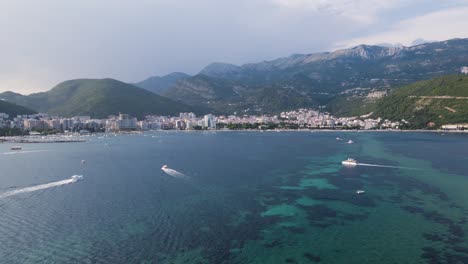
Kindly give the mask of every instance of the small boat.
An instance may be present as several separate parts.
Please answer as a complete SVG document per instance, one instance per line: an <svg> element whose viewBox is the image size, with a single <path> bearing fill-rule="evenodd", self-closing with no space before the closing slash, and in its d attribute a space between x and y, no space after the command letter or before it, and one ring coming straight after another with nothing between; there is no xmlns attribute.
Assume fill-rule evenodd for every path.
<svg viewBox="0 0 468 264"><path fill-rule="evenodd" d="M360 195L358 194L363 194L366 192L363 190L357 190L356 193L356 194Z"/></svg>
<svg viewBox="0 0 468 264"><path fill-rule="evenodd" d="M343 140L341 138L337 137L336 140L341 141L339 140Z"/></svg>
<svg viewBox="0 0 468 264"><path fill-rule="evenodd" d="M82 165L86 163L86 161L85 160L81 160L81 163Z"/></svg>
<svg viewBox="0 0 468 264"><path fill-rule="evenodd" d="M81 180L83 177L82 175L73 175L71 178L72 180L77 181Z"/></svg>
<svg viewBox="0 0 468 264"><path fill-rule="evenodd" d="M10 148L12 149L10 150L22 150L22 147L20 146L14 146Z"/></svg>
<svg viewBox="0 0 468 264"><path fill-rule="evenodd" d="M358 163L355 159L349 158L346 160L342 161L342 164L346 166L354 166L358 165Z"/></svg>
<svg viewBox="0 0 468 264"><path fill-rule="evenodd" d="M164 170L168 168L168 166L167 165L163 165L161 169Z"/></svg>
<svg viewBox="0 0 468 264"><path fill-rule="evenodd" d="M353 144L355 142L351 140L350 140L346 143L349 144Z"/></svg>

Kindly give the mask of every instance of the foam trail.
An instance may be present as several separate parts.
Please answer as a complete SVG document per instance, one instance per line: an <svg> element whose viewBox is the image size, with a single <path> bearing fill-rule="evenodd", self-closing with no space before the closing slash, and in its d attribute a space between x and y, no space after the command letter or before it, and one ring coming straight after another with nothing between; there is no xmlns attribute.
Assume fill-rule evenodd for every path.
<svg viewBox="0 0 468 264"><path fill-rule="evenodd" d="M163 171L167 174L174 177L179 178L185 178L189 177L184 174L173 169L168 168L166 167L167 168L162 168Z"/></svg>
<svg viewBox="0 0 468 264"><path fill-rule="evenodd" d="M17 189L0 194L0 198L4 198L15 195L19 194L32 192L60 186L77 182L78 180L82 179L83 175L73 175L71 178L64 180L33 186L19 189Z"/></svg>
<svg viewBox="0 0 468 264"><path fill-rule="evenodd" d="M21 150L17 151L13 151L0 153L0 154L5 155L23 154L30 153L45 152L49 150L47 150Z"/></svg>
<svg viewBox="0 0 468 264"><path fill-rule="evenodd" d="M377 167L388 168L403 169L407 169L418 170L415 168L405 167L395 166L383 165L373 164L361 163L356 164L359 166Z"/></svg>

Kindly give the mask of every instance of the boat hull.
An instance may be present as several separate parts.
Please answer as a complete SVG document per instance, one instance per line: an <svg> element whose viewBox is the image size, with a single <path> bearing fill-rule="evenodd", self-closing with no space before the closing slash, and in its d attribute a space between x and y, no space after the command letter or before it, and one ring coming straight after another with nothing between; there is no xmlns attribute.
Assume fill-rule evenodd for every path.
<svg viewBox="0 0 468 264"><path fill-rule="evenodd" d="M347 166L357 166L357 163L355 162L342 161L342 165Z"/></svg>

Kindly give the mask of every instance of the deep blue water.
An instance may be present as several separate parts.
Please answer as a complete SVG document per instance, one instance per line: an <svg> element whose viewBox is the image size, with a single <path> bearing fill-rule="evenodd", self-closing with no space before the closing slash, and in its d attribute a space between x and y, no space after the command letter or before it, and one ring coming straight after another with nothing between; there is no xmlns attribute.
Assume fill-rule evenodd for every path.
<svg viewBox="0 0 468 264"><path fill-rule="evenodd" d="M155 132L142 135L126 135L107 137L90 137L86 143L48 144L23 144L23 151L10 153L11 144L0 144L0 263L468 263L468 244L466 240L468 208L468 135L424 133L259 132ZM14 193L25 188L69 179L73 175L84 175L81 181L34 191ZM368 164L394 166L403 168L366 167L344 168L340 162L350 156ZM160 169L165 164L186 176L174 177ZM355 144L347 145L335 137L354 140ZM357 195L355 190L365 190L365 194Z"/></svg>

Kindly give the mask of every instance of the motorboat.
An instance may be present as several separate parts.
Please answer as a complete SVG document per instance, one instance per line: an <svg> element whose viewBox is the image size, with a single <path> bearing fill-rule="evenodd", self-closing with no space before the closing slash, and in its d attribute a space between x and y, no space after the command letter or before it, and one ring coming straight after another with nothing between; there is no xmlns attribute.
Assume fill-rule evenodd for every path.
<svg viewBox="0 0 468 264"><path fill-rule="evenodd" d="M360 195L358 194L363 194L366 192L363 190L357 190L356 193L356 194Z"/></svg>
<svg viewBox="0 0 468 264"><path fill-rule="evenodd" d="M168 169L168 166L167 165L163 165L161 169L164 170Z"/></svg>
<svg viewBox="0 0 468 264"><path fill-rule="evenodd" d="M349 158L346 160L342 161L342 164L346 166L354 166L358 165L358 163L355 159Z"/></svg>
<svg viewBox="0 0 468 264"><path fill-rule="evenodd" d="M355 142L351 140L350 140L346 142L348 143L346 144L353 144Z"/></svg>
<svg viewBox="0 0 468 264"><path fill-rule="evenodd" d="M82 175L73 175L71 178L72 180L77 181L81 180L83 177Z"/></svg>
<svg viewBox="0 0 468 264"><path fill-rule="evenodd" d="M9 149L13 150L22 150L22 147L20 146L14 146Z"/></svg>

